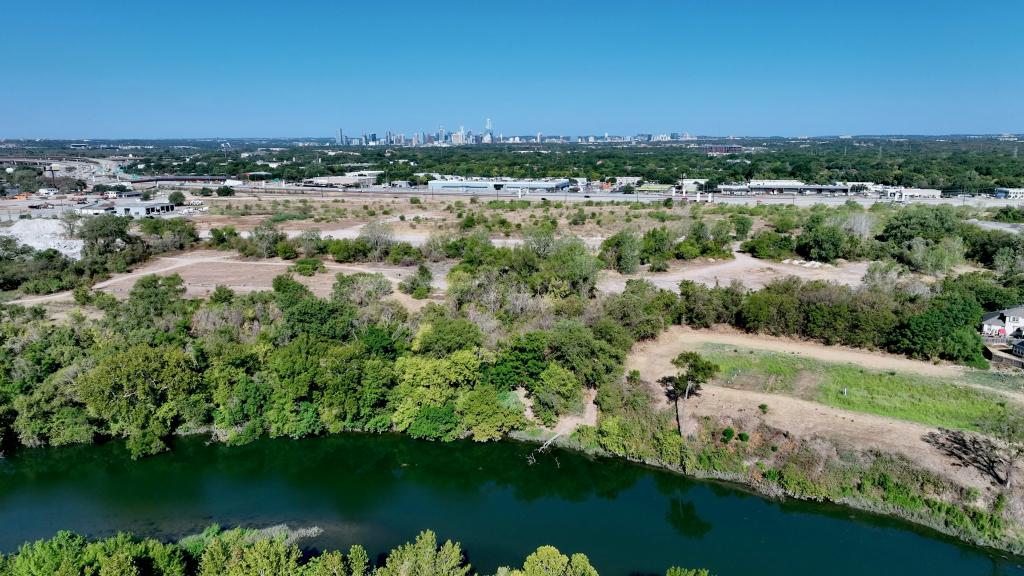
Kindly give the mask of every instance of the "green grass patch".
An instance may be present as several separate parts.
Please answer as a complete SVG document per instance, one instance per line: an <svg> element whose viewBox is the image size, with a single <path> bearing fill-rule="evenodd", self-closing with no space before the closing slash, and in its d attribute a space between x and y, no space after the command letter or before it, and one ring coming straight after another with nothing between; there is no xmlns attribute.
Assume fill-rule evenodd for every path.
<svg viewBox="0 0 1024 576"><path fill-rule="evenodd" d="M827 376L819 389L818 402L849 410L869 413L938 426L970 430L978 430L977 423L987 414L996 409L1001 397L995 394L967 387L955 385L938 379L897 372L873 372L850 365L824 365Z"/></svg>
<svg viewBox="0 0 1024 576"><path fill-rule="evenodd" d="M721 385L759 391L798 394L823 404L857 412L868 413L931 425L957 429L978 430L977 423L1004 399L998 394L933 377L893 371L882 372L865 369L852 364L831 363L782 353L753 350L718 344L704 344L699 349L708 359L718 364L721 370L715 382ZM1008 374L992 374L978 371L966 373L963 381L997 388L1020 389L1020 377ZM797 382L813 381L811 390L793 390Z"/></svg>
<svg viewBox="0 0 1024 576"><path fill-rule="evenodd" d="M289 212L285 212L281 213L276 213L269 218L269 222L276 223L295 220L305 220L310 218L313 216L307 213Z"/></svg>
<svg viewBox="0 0 1024 576"><path fill-rule="evenodd" d="M778 353L762 352L716 344L703 344L700 349L705 356L720 367L720 374L715 380L724 385L767 392L791 392L798 377L802 371L814 369L814 362L800 357Z"/></svg>
<svg viewBox="0 0 1024 576"><path fill-rule="evenodd" d="M965 373L964 380L969 383L1003 390L1018 391L1024 390L1024 374L1017 372L1006 372L975 370L971 370Z"/></svg>

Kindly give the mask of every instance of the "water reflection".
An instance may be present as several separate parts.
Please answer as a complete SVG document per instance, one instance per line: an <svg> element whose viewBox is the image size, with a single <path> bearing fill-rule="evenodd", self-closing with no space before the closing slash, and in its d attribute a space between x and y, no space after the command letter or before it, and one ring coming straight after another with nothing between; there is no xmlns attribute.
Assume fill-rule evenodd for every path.
<svg viewBox="0 0 1024 576"><path fill-rule="evenodd" d="M553 450L528 463L534 445L514 443L428 443L391 435L377 436L353 434L297 441L265 439L240 448L210 445L200 437L176 441L173 453L131 462L121 444L24 451L0 463L0 550L11 551L23 540L48 536L65 527L96 536L127 530L168 539L195 531L213 522L259 526L283 522L322 526L324 534L309 546L336 548L359 542L376 554L431 527L443 538L461 540L481 573L521 559L540 544L550 543L566 551L585 551L606 576L637 571L659 573L672 564L708 567L718 574L819 574L824 562L835 575L872 573L989 574L1024 574L1014 564L891 519L856 513L846 508L796 502L771 502L724 483L702 482L624 462ZM807 566L793 565L797 546Z"/></svg>

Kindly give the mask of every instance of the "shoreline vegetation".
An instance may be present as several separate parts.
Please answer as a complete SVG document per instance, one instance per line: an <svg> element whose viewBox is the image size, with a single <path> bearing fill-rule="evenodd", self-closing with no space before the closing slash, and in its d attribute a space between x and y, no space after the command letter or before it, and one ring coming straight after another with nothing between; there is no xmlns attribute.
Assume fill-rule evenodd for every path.
<svg viewBox="0 0 1024 576"><path fill-rule="evenodd" d="M291 529L284 525L259 530L240 528L224 530L214 524L200 533L169 543L153 539L141 539L125 532L105 539L88 539L72 532L62 531L49 539L26 543L10 556L0 555L0 576L96 574L107 576L247 576L255 574L270 576L465 576L475 573L459 543L450 540L440 543L432 530L423 531L413 541L398 546L375 561L361 545L353 545L345 552L329 550L318 553L306 553L295 543L303 538L315 535L319 528ZM521 566L501 567L495 573L502 576L599 576L585 554L565 555L552 546L542 546L525 558ZM665 576L710 576L706 570L669 567Z"/></svg>
<svg viewBox="0 0 1024 576"><path fill-rule="evenodd" d="M898 519L981 548L1024 557L1024 542L1018 535L1009 540L1006 535L1007 527L999 517L1006 504L1004 500L997 498L992 511L970 505L956 504L955 499L977 497L969 488L965 489L915 466L903 458L874 451L857 454L844 451L842 465L847 468L829 470L829 477L819 481L805 477L794 464L776 473L759 468L755 470L730 469L727 462L712 468L687 468L685 464L674 465L655 458L639 458L609 451L589 442L591 431L586 430L567 438L553 438L553 434L535 430L515 433L510 438L539 445L538 450L550 443L561 448L593 456L616 458L700 480L723 481L748 489L755 495L772 500L793 499L847 506L853 509ZM838 450L825 439L817 438L811 442L797 441L808 449ZM849 484L830 483L855 477L861 473L865 479ZM704 462L708 455L701 452L697 459ZM786 433L775 430L782 437ZM784 476L787 469L791 476Z"/></svg>
<svg viewBox="0 0 1024 576"><path fill-rule="evenodd" d="M1017 239L964 228L953 208L916 206L881 214L856 246L887 260L873 263L858 287L783 277L760 289L680 281L677 290L666 290L645 279L629 279L620 293L598 293L597 282L602 269L662 271L671 261L718 254L751 231L751 222L731 217L707 222L700 206L691 208L685 238L664 226L609 237L597 253L577 236L556 234L560 222L547 214L522 230L522 246L496 247L465 205L458 213L461 231L435 233L421 248L395 239L386 223L367 223L355 239L325 239L311 231L291 240L271 222L260 223L247 238L229 227L212 231L209 246L257 258L296 260L295 274L274 276L271 290L243 294L219 284L206 299L185 298L185 282L178 274L141 276L123 300L80 284L73 291L78 308L51 322L44 307L3 306L0 327L0 449L124 440L134 458L160 453L173 434L203 431L232 446L264 436L298 438L351 431L404 433L416 439L492 441L534 427L554 428L567 417L581 414L591 396L598 411L566 440L580 448L688 473L739 479L766 494L869 506L984 546L1021 553L1024 497L1010 476L1021 454L1007 452L981 434L995 430L982 420L999 412L1005 424L1020 424L1020 406L1013 402L995 403L972 387L957 406L979 408L964 414L941 404L925 419L907 401L934 387L893 376L863 395L837 396L835 384L819 397L825 404L967 430L967 440L986 442L993 458L993 489L981 491L919 468L898 456L841 447L822 438L802 438L765 424L756 411L732 420L686 416L692 397L722 369L712 354L680 353L677 374L648 383L624 366L636 343L653 339L675 324L704 329L721 323L745 331L987 367L977 329L983 311L1024 301L1024 273L1014 268L947 275L927 283L906 275L898 259L909 249L931 249L962 232L965 253L986 266L998 250L1008 259L1024 248ZM3 242L6 288L21 286L40 270L59 270L53 285L67 285L84 269L97 276L119 270L164 247L184 248L199 238L191 222L145 221L139 237L129 221L111 215L84 221L84 262L52 261L8 241ZM410 270L398 286L380 273L337 274L329 297L320 297L300 280L323 274L327 256L338 262L387 262ZM813 208L793 224L815 233L804 239L820 250L847 248L857 235ZM440 295L426 262L453 262ZM830 367L832 379L850 390L864 378ZM1023 426L1007 438L1014 449L1024 442ZM410 312L403 303L426 300ZM666 393L677 410L663 407Z"/></svg>

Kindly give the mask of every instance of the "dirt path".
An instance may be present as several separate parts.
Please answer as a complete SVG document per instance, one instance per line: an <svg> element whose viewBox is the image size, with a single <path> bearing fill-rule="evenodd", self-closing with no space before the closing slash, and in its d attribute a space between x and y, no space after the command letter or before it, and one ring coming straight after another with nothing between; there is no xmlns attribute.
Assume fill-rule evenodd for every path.
<svg viewBox="0 0 1024 576"><path fill-rule="evenodd" d="M926 434L936 431L934 427L885 417L848 411L793 397L708 385L698 398L692 398L686 407L687 419L684 429L692 429L692 415L709 416L718 419L761 418L769 425L802 437L825 437L841 445L861 449L874 449L902 455L924 468L951 478L965 485L983 488L990 484L989 479L972 468L959 467L923 438ZM884 354L821 345L793 340L749 335L729 330L695 330L675 326L655 340L636 346L627 359L627 370L638 369L643 380L650 383L661 407L670 408L670 403L657 383L658 378L676 373L670 360L682 350L707 342L728 344L750 348L792 353L826 361L854 363L875 370L893 369L938 376L948 376L962 373L958 367L932 364ZM768 414L762 415L758 407L761 403L769 406Z"/></svg>
<svg viewBox="0 0 1024 576"><path fill-rule="evenodd" d="M596 390L592 389L586 389L584 396L584 409L583 414L563 416L557 423L554 428L554 433L564 436L570 435L575 429L581 425L596 426L598 415L598 409L595 403L596 394Z"/></svg>

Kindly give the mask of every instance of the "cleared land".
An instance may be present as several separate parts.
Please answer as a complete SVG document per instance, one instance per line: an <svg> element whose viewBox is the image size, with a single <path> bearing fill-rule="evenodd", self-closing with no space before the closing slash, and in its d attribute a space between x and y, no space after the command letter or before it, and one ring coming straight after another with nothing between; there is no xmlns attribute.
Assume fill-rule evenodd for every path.
<svg viewBox="0 0 1024 576"><path fill-rule="evenodd" d="M701 350L725 365L720 377L686 405L687 413L738 422L761 418L767 424L802 437L826 437L842 446L899 453L925 468L950 477L968 486L989 487L991 479L972 468L959 465L925 439L928 434L936 431L936 423L971 429L977 412L1002 397L994 388L979 390L984 383L974 380L959 367L926 363L881 353L827 346L796 340L750 335L730 330L699 331L675 326L655 340L637 345L627 360L627 369L639 370L643 380L650 383L663 406L671 406L657 382L659 378L677 373L670 361L682 350ZM759 405L768 405L768 412L762 415ZM996 377L1002 386L1008 379ZM1005 391L1000 394L1019 394Z"/></svg>
<svg viewBox="0 0 1024 576"><path fill-rule="evenodd" d="M690 280L710 286L727 286L734 281L741 282L745 287L753 289L760 288L774 280L790 276L796 276L804 280L820 280L855 286L860 284L868 266L868 262L854 262L836 266L809 267L756 259L746 253L734 252L734 260L700 261L670 266L669 271L661 273L643 273L631 275L623 275L613 271L604 271L598 283L598 290L606 292L622 292L628 279L642 278L650 281L660 288L676 291L681 280Z"/></svg>
<svg viewBox="0 0 1024 576"><path fill-rule="evenodd" d="M125 298L139 277L152 274L164 275L177 274L183 278L187 297L206 297L218 285L224 285L240 293L272 289L273 278L287 272L292 263L278 258L255 260L244 259L234 252L223 252L212 250L197 250L178 255L155 258L133 272L116 275L108 280L97 283L94 288ZM416 268L374 263L354 264L341 264L325 261L326 272L307 277L296 275L296 279L306 285L319 297L330 296L336 273L352 274L358 272L382 273L397 290L397 284L410 275L415 274ZM446 277L449 266L443 263L429 264L434 276L433 286L437 294L447 289ZM24 298L15 302L21 304L37 304L71 300L69 291L44 296ZM423 301L416 301L396 291L391 297L398 299L414 310L422 306Z"/></svg>

